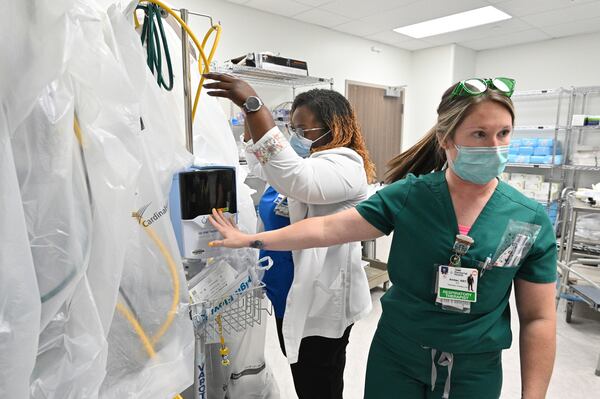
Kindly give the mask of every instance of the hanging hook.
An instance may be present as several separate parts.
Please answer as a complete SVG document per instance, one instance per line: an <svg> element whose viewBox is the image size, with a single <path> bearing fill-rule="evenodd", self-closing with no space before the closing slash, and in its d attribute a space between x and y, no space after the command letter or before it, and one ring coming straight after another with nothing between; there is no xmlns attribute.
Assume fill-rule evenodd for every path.
<svg viewBox="0 0 600 399"><path fill-rule="evenodd" d="M198 13L190 11L188 11L189 14L206 18L208 18L210 21L211 26L214 26L214 24L212 16L205 14ZM173 8L174 11L180 11L180 9ZM218 24L221 25L220 21L219 20Z"/></svg>

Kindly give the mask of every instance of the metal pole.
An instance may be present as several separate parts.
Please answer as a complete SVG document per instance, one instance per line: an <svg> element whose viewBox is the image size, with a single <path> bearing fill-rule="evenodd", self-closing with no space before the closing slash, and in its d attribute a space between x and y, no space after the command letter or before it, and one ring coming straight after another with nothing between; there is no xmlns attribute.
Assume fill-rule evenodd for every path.
<svg viewBox="0 0 600 399"><path fill-rule="evenodd" d="M570 223L568 237L567 246L565 250L565 262L568 266L569 261L570 262L573 249L574 241L574 237L576 229L576 224L578 213L576 209L571 208L570 217Z"/></svg>
<svg viewBox="0 0 600 399"><path fill-rule="evenodd" d="M190 67L189 56L189 43L187 31L182 26L182 36L181 34L182 49L183 82L185 117L186 147L189 152L193 154L193 133L192 110L191 87ZM188 20L188 9L181 9L180 12L182 20L187 24Z"/></svg>
<svg viewBox="0 0 600 399"><path fill-rule="evenodd" d="M367 258L372 259L376 259L376 241L374 240L369 240L367 241L363 241L363 248L362 255Z"/></svg>

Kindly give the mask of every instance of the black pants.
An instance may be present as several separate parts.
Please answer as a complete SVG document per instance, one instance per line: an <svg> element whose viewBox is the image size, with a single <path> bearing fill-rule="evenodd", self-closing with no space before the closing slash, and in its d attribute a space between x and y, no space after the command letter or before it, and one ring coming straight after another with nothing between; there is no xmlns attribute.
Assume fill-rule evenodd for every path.
<svg viewBox="0 0 600 399"><path fill-rule="evenodd" d="M295 389L299 399L342 399L343 387L343 376L346 360L346 352L350 331L353 325L349 325L345 331L342 337L335 339L318 336L312 336L303 338L300 345L298 362L291 365L291 368ZM287 356L283 339L282 329L283 319L276 318L277 330L282 353Z"/></svg>

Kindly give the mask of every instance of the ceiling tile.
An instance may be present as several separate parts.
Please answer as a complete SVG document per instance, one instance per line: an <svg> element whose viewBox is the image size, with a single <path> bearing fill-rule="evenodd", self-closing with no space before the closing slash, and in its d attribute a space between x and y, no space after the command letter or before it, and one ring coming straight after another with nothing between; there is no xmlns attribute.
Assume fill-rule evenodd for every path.
<svg viewBox="0 0 600 399"><path fill-rule="evenodd" d="M600 16L600 0L583 4L577 4L573 6L565 8L522 17L524 21L536 27L545 27L555 25L563 24L574 21L587 19Z"/></svg>
<svg viewBox="0 0 600 399"><path fill-rule="evenodd" d="M377 13L360 19L366 22L379 25L384 29L392 29L420 22L482 7L489 5L485 0L422 0L397 8Z"/></svg>
<svg viewBox="0 0 600 399"><path fill-rule="evenodd" d="M299 20L313 24L320 25L326 27L334 27L350 21L350 19L346 17L316 8L314 8L296 15L294 15L294 18Z"/></svg>
<svg viewBox="0 0 600 399"><path fill-rule="evenodd" d="M288 17L291 17L299 13L309 10L312 7L305 5L301 4L291 0L250 0L249 2L244 4L244 6L255 8L263 11Z"/></svg>
<svg viewBox="0 0 600 399"><path fill-rule="evenodd" d="M414 39L404 35L397 33L393 31L385 31L372 35L368 36L368 39L391 45L407 50L412 51L432 47L436 46L424 40L420 39Z"/></svg>
<svg viewBox="0 0 600 399"><path fill-rule="evenodd" d="M460 42L459 45L476 50L483 50L520 44L551 39L551 37L538 29L531 29L529 30L505 35L501 35L469 41Z"/></svg>
<svg viewBox="0 0 600 399"><path fill-rule="evenodd" d="M295 2L310 6L315 7L321 6L332 2L336 0L294 0Z"/></svg>
<svg viewBox="0 0 600 399"><path fill-rule="evenodd" d="M395 32L391 30L387 30L371 35L367 36L368 39L379 41L384 43L396 45L396 44L410 40L415 40L407 36L403 35Z"/></svg>
<svg viewBox="0 0 600 399"><path fill-rule="evenodd" d="M554 38L580 34L596 32L600 31L600 17L595 17L597 18L592 18L569 23L565 24L555 25L541 28L539 29L543 31Z"/></svg>
<svg viewBox="0 0 600 399"><path fill-rule="evenodd" d="M351 21L337 26L333 29L346 33L358 36L366 36L374 34L382 31L381 27L379 26L360 21Z"/></svg>
<svg viewBox="0 0 600 399"><path fill-rule="evenodd" d="M354 19L358 19L387 10L400 7L415 2L415 0L338 0L325 4L319 8L345 16Z"/></svg>
<svg viewBox="0 0 600 399"><path fill-rule="evenodd" d="M476 27L448 33L427 37L426 40L437 45L443 45L452 43L456 43L464 41L469 41L487 37L508 34L531 29L531 26L517 18L511 18L511 19Z"/></svg>
<svg viewBox="0 0 600 399"><path fill-rule="evenodd" d="M554 10L572 7L587 3L593 2L598 0L578 0L577 2L564 0L529 0L525 1L521 0L503 0L495 5L497 8L515 17L519 17L533 14L537 14Z"/></svg>

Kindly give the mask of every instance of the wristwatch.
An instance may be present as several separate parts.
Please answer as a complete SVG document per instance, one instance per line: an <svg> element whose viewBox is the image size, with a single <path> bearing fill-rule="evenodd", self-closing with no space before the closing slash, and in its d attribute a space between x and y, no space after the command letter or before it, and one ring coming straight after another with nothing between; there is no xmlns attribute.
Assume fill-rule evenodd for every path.
<svg viewBox="0 0 600 399"><path fill-rule="evenodd" d="M245 113L249 113L256 112L263 106L263 104L262 100L258 97L254 96L249 96L246 100L242 106L242 110L243 109Z"/></svg>

